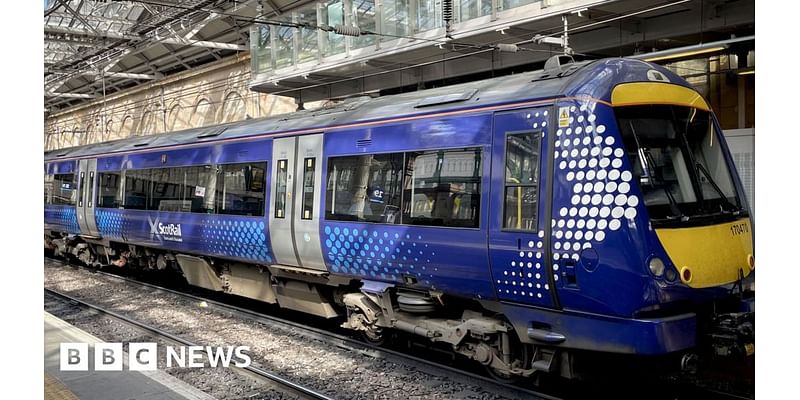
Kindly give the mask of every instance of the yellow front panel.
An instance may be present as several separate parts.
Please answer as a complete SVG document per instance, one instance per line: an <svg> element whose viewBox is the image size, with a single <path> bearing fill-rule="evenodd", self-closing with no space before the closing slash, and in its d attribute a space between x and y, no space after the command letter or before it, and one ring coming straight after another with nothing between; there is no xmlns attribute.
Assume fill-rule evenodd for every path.
<svg viewBox="0 0 800 400"><path fill-rule="evenodd" d="M704 98L697 92L688 88L674 84L653 82L634 82L632 83L624 83L616 86L612 91L611 102L614 107L641 105L663 104L685 106L699 109L709 111L710 108Z"/></svg>
<svg viewBox="0 0 800 400"><path fill-rule="evenodd" d="M700 288L717 286L733 282L738 279L740 270L744 271L744 276L748 276L751 271L750 262L753 256L752 231L749 218L743 218L733 222L710 226L685 228L657 229L656 233L667 254L681 275L684 268L688 268L691 272L692 277L688 281L680 277L689 287Z"/></svg>

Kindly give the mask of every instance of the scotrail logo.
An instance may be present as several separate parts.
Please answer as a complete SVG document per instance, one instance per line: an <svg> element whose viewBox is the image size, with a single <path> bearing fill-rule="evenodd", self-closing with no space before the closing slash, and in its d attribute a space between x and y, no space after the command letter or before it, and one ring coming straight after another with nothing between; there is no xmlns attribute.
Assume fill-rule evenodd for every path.
<svg viewBox="0 0 800 400"><path fill-rule="evenodd" d="M212 368L220 367L229 368L232 362L235 367L246 368L251 364L251 357L246 353L251 349L247 346L229 346L223 347L201 346L183 346L179 347L165 346L165 352L166 360L165 364L166 368L178 367L185 368L203 368L207 365ZM133 371L152 371L158 369L158 361L159 349L157 343L129 343L128 347L127 368ZM93 367L95 371L122 371L125 359L123 348L123 343L103 343L93 343L94 357L94 363ZM89 362L90 358L89 343L60 343L60 370L65 371L90 371Z"/></svg>
<svg viewBox="0 0 800 400"><path fill-rule="evenodd" d="M148 217L148 222L150 226L151 240L157 240L161 242L165 240L169 241L182 242L182 237L181 224L177 224L173 223L167 224L160 222L160 218L156 217L155 221Z"/></svg>

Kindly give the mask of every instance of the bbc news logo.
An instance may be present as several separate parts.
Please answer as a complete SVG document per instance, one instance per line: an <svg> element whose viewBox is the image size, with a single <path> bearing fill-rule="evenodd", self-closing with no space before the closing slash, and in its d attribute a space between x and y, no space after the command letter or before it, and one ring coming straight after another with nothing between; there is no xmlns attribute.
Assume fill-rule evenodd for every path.
<svg viewBox="0 0 800 400"><path fill-rule="evenodd" d="M185 368L202 368L206 366L206 360L211 368L222 367L227 368L232 364L237 367L246 368L251 364L251 357L246 353L251 349L247 346L227 346L223 347L201 346L183 346L177 347L165 346L166 368L178 367ZM123 343L93 343L93 349L94 371L122 371L125 357L123 349ZM157 369L158 365L159 349L157 343L129 343L127 361L129 371L152 371ZM60 371L88 371L91 354L89 343L60 343Z"/></svg>

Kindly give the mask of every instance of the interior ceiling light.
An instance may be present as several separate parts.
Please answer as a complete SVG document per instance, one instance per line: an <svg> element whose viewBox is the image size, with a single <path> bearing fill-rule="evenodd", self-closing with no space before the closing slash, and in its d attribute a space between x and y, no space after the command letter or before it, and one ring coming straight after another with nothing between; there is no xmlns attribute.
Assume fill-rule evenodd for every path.
<svg viewBox="0 0 800 400"><path fill-rule="evenodd" d="M719 41L676 48L648 53L641 54L630 56L629 58L639 59L650 62L676 59L717 52L727 49L730 44L745 41L755 40L755 35L742 37Z"/></svg>
<svg viewBox="0 0 800 400"><path fill-rule="evenodd" d="M755 70L754 68L749 70L744 70L737 73L739 75L753 75L755 74Z"/></svg>

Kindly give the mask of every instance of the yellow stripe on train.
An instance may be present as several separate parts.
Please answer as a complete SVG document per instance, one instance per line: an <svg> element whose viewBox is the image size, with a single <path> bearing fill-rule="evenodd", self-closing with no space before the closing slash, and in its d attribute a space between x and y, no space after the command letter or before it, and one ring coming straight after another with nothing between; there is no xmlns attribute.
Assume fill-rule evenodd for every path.
<svg viewBox="0 0 800 400"><path fill-rule="evenodd" d="M733 222L710 226L683 228L671 228L657 229L656 234L679 273L681 280L690 287L697 288L704 288L722 285L734 282L739 278L739 271L743 271L745 277L749 275L754 267L752 231L749 218L743 218Z"/></svg>
<svg viewBox="0 0 800 400"><path fill-rule="evenodd" d="M620 84L613 89L611 97L611 102L614 107L640 105L665 104L685 106L699 109L709 111L710 108L704 98L697 92L691 89L679 85L667 83L647 82L633 82Z"/></svg>

